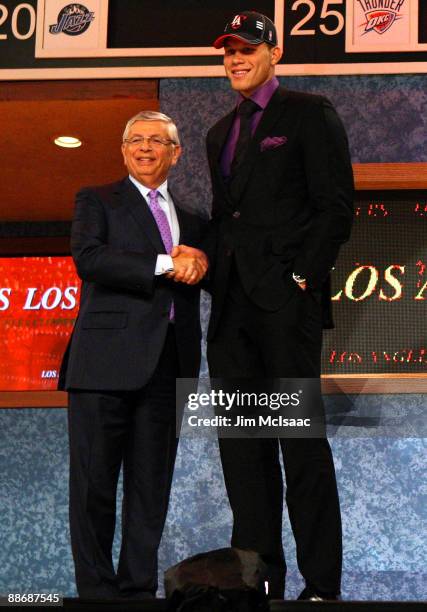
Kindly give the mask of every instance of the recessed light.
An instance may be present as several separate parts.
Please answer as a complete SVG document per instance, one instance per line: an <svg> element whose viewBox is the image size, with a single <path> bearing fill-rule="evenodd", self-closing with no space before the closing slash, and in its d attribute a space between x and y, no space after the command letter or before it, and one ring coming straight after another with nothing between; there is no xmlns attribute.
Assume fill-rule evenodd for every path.
<svg viewBox="0 0 427 612"><path fill-rule="evenodd" d="M81 147L82 143L78 138L69 136L60 136L56 138L55 137L54 143L58 146L66 148L76 148Z"/></svg>

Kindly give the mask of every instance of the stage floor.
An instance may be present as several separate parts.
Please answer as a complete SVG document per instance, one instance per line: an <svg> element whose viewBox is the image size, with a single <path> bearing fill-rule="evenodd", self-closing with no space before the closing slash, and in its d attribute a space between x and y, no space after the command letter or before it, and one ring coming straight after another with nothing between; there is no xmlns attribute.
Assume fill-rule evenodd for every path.
<svg viewBox="0 0 427 612"><path fill-rule="evenodd" d="M315 610L337 612L427 612L427 602L385 602L365 601L361 602L353 601L325 602L284 601L274 600L269 603L269 612L311 612ZM65 598L63 609L68 610L87 610L91 612L117 611L130 612L174 612L174 609L169 607L166 599L158 599L150 601L135 601L131 602L115 601L101 601L69 598Z"/></svg>

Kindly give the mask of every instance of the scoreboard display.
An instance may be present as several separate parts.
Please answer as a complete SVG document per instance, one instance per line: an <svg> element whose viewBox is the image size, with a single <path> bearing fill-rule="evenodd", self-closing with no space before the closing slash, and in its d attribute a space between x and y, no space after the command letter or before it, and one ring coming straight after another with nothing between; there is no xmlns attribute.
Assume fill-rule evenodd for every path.
<svg viewBox="0 0 427 612"><path fill-rule="evenodd" d="M278 75L345 74L427 72L427 0L259 0L252 4L246 0L171 0L83 0L78 3L65 0L29 0L22 2L11 0L0 0L0 79L77 78L111 78L196 76L223 76L222 51L212 48L212 42L223 30L225 22L256 4L256 9L273 19L277 27L279 43L284 52L277 70Z"/></svg>

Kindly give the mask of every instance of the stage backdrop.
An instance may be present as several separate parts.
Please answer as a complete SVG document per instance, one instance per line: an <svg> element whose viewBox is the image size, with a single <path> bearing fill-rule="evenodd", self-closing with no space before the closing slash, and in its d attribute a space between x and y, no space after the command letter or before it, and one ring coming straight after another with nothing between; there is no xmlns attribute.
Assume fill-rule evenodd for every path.
<svg viewBox="0 0 427 612"><path fill-rule="evenodd" d="M426 489L426 440L418 438L366 438L366 429L344 424L338 427L338 436L332 439L343 514L344 550L343 596L354 599L426 599L426 555L423 531L426 523L426 504L422 502ZM67 595L75 594L69 542L67 503L67 442L65 410L33 410L0 410L0 466L2 477L2 495L0 499L2 530L0 592L61 592ZM424 76L288 78L285 85L296 89L324 93L331 98L342 116L349 134L354 162L426 161L427 139L427 82ZM171 503L160 555L161 570L191 554L227 545L230 536L231 518L226 498L216 442L184 439L180 443ZM196 208L209 206L210 192L204 153L204 137L208 127L233 105L233 98L224 79L182 79L161 81L161 109L176 119L184 143L184 156L176 171L174 184L178 194ZM391 408L398 414L403 408L415 411L425 410L426 398L416 394L400 396L348 396L350 408L361 407L367 415ZM287 597L293 597L301 587L289 525L285 516L284 541L289 567ZM202 310L205 323L208 315L208 304L206 299ZM333 410L334 398L329 398L328 409Z"/></svg>

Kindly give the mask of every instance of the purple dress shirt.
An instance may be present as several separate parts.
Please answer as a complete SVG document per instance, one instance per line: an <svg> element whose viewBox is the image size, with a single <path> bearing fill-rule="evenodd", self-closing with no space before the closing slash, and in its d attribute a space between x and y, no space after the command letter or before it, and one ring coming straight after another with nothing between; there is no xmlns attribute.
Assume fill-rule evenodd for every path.
<svg viewBox="0 0 427 612"><path fill-rule="evenodd" d="M279 86L278 78L274 77L256 90L249 98L260 106L260 110L256 111L251 118L251 130L253 135L262 117L264 111L274 93ZM236 114L221 154L221 169L223 177L230 177L231 165L233 159L240 128L240 117ZM239 94L237 106L246 98Z"/></svg>

